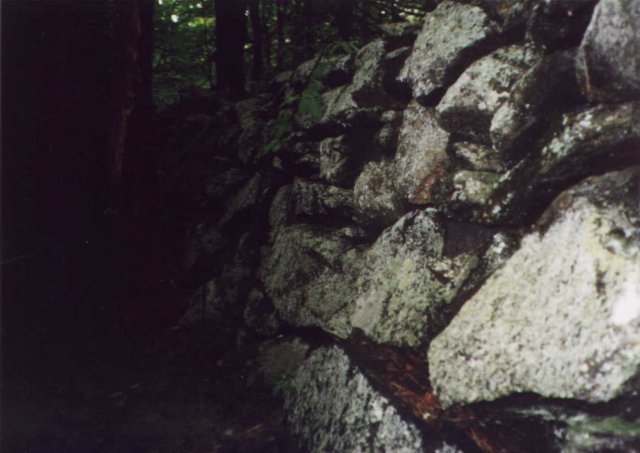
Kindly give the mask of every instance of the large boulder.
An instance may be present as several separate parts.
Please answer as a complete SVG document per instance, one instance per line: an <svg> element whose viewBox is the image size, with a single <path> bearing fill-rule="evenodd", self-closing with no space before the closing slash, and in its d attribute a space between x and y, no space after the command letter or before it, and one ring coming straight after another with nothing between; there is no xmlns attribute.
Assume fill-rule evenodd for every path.
<svg viewBox="0 0 640 453"><path fill-rule="evenodd" d="M405 420L394 407L390 401L371 386L365 377L342 350L334 346L322 348L315 351L304 361L291 380L291 388L286 394L287 421L290 430L298 440L300 446L304 451L317 452L377 451L414 452L424 450L421 432L414 424Z"/></svg>
<svg viewBox="0 0 640 453"><path fill-rule="evenodd" d="M537 52L527 47L515 45L498 50L472 64L447 91L437 108L438 119L441 125L451 132L468 139L487 144L490 144L489 130L494 113L509 96L514 84L535 61L540 56Z"/></svg>
<svg viewBox="0 0 640 453"><path fill-rule="evenodd" d="M374 342L415 347L421 344L439 325L438 314L453 300L461 286L477 263L477 258L472 255L462 254L452 258L443 256L445 230L436 217L435 210L413 211L404 216L391 227L384 231L366 254L361 264L361 272L356 283L358 289L354 312L351 317L351 326L361 329Z"/></svg>
<svg viewBox="0 0 640 453"><path fill-rule="evenodd" d="M492 400L517 393L532 392L551 398L573 398L595 403L607 401L637 389L640 365L640 203L640 168L636 168L591 178L559 196L538 225L538 229L524 238L520 248L463 307L447 328L431 343L428 355L431 381L442 405Z"/></svg>
<svg viewBox="0 0 640 453"><path fill-rule="evenodd" d="M273 301L279 316L285 321L296 326L316 326L340 337L347 337L351 332L349 316L355 295L355 287L353 283L357 277L362 253L358 247L354 246L353 231L348 228L336 231L308 225L296 224L281 229L271 248L263 259L259 274L264 284L267 294Z"/></svg>
<svg viewBox="0 0 640 453"><path fill-rule="evenodd" d="M457 77L467 64L480 55L497 32L498 27L481 8L450 1L444 1L433 11L426 15L422 29L415 42L413 51L406 62L398 77L399 82L410 86L414 97L423 102L428 102Z"/></svg>
<svg viewBox="0 0 640 453"><path fill-rule="evenodd" d="M582 41L577 59L577 72L583 91L589 98L603 102L621 101L640 98L640 3L635 0L601 0L596 7L590 24Z"/></svg>
<svg viewBox="0 0 640 453"><path fill-rule="evenodd" d="M398 184L408 201L415 204L426 204L432 202L445 175L450 164L450 160L447 151L449 140L449 133L438 125L434 109L421 106L417 101L412 101L407 107L404 112L403 122L399 133L396 157L398 168Z"/></svg>

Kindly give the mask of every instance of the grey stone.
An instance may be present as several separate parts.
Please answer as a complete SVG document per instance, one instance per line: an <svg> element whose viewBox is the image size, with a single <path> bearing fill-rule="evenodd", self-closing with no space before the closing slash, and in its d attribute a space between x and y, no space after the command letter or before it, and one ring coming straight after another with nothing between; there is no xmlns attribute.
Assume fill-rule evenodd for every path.
<svg viewBox="0 0 640 453"><path fill-rule="evenodd" d="M311 354L297 371L292 381L292 388L286 395L287 422L290 430L299 441L299 445L304 451L315 452L354 452L359 451L384 452L382 451L405 453L423 451L422 436L417 427L403 419L388 399L379 393L370 385L365 377L352 363L343 351L334 346L318 349Z"/></svg>
<svg viewBox="0 0 640 453"><path fill-rule="evenodd" d="M338 87L326 92L322 96L324 107L324 112L322 117L319 122L326 123L337 121L342 117L348 114L352 111L358 109L358 107L352 96L353 92L353 85L343 85L345 86Z"/></svg>
<svg viewBox="0 0 640 453"><path fill-rule="evenodd" d="M472 205L485 206L489 203L499 184L500 175L492 172L474 171L463 170L456 173L453 177L453 192L451 200L454 204L459 204L465 206Z"/></svg>
<svg viewBox="0 0 640 453"><path fill-rule="evenodd" d="M515 84L508 99L498 109L493 116L490 129L491 141L495 150L508 161L513 162L520 158L527 152L556 116L556 112L567 111L582 100L575 75L575 51L563 51L544 56Z"/></svg>
<svg viewBox="0 0 640 453"><path fill-rule="evenodd" d="M353 191L334 186L310 182L300 178L295 178L290 195L292 199L290 203L294 220L302 221L306 219L317 219L323 217L333 222L343 220L350 220L353 215Z"/></svg>
<svg viewBox="0 0 640 453"><path fill-rule="evenodd" d="M465 254L453 258L443 257L444 239L444 230L435 217L435 210L413 211L404 216L391 227L385 230L367 253L360 265L362 270L356 283L358 290L355 306L351 319L352 326L360 329L374 342L414 347L420 345L438 326L438 312L451 301L477 263L475 256Z"/></svg>
<svg viewBox="0 0 640 453"><path fill-rule="evenodd" d="M349 231L344 229L336 231L313 226L296 224L282 228L270 250L263 259L259 274L264 283L267 294L272 299L280 318L296 326L317 326L339 337L346 337L352 332L349 320L349 311L355 297L355 289L354 282L358 272L357 265L361 258L362 251L353 245L353 239L348 237Z"/></svg>
<svg viewBox="0 0 640 453"><path fill-rule="evenodd" d="M590 99L604 102L627 101L633 99L640 99L640 3L634 0L601 0L596 7L590 23L582 41L576 61L577 71L583 91Z"/></svg>
<svg viewBox="0 0 640 453"><path fill-rule="evenodd" d="M235 168L231 168L223 172L210 178L206 185L205 193L207 198L213 202L218 203L222 201L227 202L228 198L232 196L234 191L240 188L243 183L247 182L249 175L247 175L245 171Z"/></svg>
<svg viewBox="0 0 640 453"><path fill-rule="evenodd" d="M415 101L412 101L405 110L402 124L398 139L398 144L396 157L398 168L398 184L409 202L416 204L424 204L432 202L443 177L447 173L450 162L447 152L447 148L449 141L449 133L442 129L437 122L434 109L423 107Z"/></svg>
<svg viewBox="0 0 640 453"><path fill-rule="evenodd" d="M350 157L353 153L347 135L341 135L343 136L328 138L322 141L319 146L320 166L320 176L328 182L332 184L339 184L344 182L348 179L350 171Z"/></svg>
<svg viewBox="0 0 640 453"><path fill-rule="evenodd" d="M296 371L305 360L309 352L310 346L300 338L292 338L288 339L267 340L259 346L258 361L259 373L268 384L276 388L281 387L286 387L285 382L291 382Z"/></svg>
<svg viewBox="0 0 640 453"><path fill-rule="evenodd" d="M611 106L601 106L575 113L570 113L563 115L560 128L552 136L549 142L542 149L538 171L533 183L533 187L547 186L557 182L591 174L595 171L601 172L609 168L632 163L640 163L640 155L637 151L640 144L640 103L628 103Z"/></svg>
<svg viewBox="0 0 640 453"><path fill-rule="evenodd" d="M240 190L230 201L226 211L220 222L220 226L224 226L242 214L246 213L255 207L263 197L265 188L263 182L263 178L260 173L256 173Z"/></svg>
<svg viewBox="0 0 640 453"><path fill-rule="evenodd" d="M356 221L362 225L369 227L385 227L395 222L406 210L406 204L402 195L396 186L397 172L395 162L384 161L382 162L371 162L365 165L364 169L356 181L353 192L354 197L355 217Z"/></svg>
<svg viewBox="0 0 640 453"><path fill-rule="evenodd" d="M566 428L563 430L561 446L563 452L572 453L592 453L608 451L636 453L640 450L638 446L640 438L640 418L633 419L623 416L598 416L587 414L580 414L564 418Z"/></svg>
<svg viewBox="0 0 640 453"><path fill-rule="evenodd" d="M640 362L640 205L638 201L640 182L640 167L591 178L559 196L539 223L539 229L524 238L520 248L462 308L450 324L430 345L428 356L431 381L442 404L446 407L452 404L492 400L515 393L532 392L551 398L573 398L595 403L607 401L635 390Z"/></svg>
<svg viewBox="0 0 640 453"><path fill-rule="evenodd" d="M379 131L375 133L374 141L374 145L381 154L394 156L396 149L398 136L403 116L401 111L390 110L383 113L380 119L383 125Z"/></svg>
<svg viewBox="0 0 640 453"><path fill-rule="evenodd" d="M499 49L487 56L482 58L471 65L448 90L436 109L440 124L446 129L468 139L490 145L489 130L494 113L509 96L514 84L535 61L540 56L537 52L523 46L511 46Z"/></svg>
<svg viewBox="0 0 640 453"><path fill-rule="evenodd" d="M248 295L246 305L243 311L243 317L245 324L259 334L269 336L276 334L281 327L281 323L277 318L273 304L265 295L262 291L254 288Z"/></svg>
<svg viewBox="0 0 640 453"><path fill-rule="evenodd" d="M465 65L479 55L483 48L498 31L497 25L491 21L485 12L479 8L450 1L444 1L432 12L428 13L425 18L422 29L415 42L413 51L406 62L398 77L399 82L407 84L412 88L413 97L421 100L426 100L438 90L444 87L454 79Z"/></svg>
<svg viewBox="0 0 640 453"><path fill-rule="evenodd" d="M378 107L387 108L393 104L393 101L385 91L383 86L384 72L384 58L386 54L386 46L384 40L374 40L360 49L355 58L356 71L353 78L351 91L351 95L356 104L361 108Z"/></svg>
<svg viewBox="0 0 640 453"><path fill-rule="evenodd" d="M464 162L466 167L471 170L480 171L487 171L500 172L504 170L504 163L500 154L495 151L493 147L471 142L456 142L451 146L456 157Z"/></svg>

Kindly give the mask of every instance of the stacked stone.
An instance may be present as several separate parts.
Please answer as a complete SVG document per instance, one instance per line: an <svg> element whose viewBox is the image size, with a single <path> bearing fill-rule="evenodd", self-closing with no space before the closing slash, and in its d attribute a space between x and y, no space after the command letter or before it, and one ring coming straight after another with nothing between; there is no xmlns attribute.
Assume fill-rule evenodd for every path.
<svg viewBox="0 0 640 453"><path fill-rule="evenodd" d="M407 348L425 355L432 387L444 411L482 402L504 417L499 424L542 423L551 428L544 451L629 451L640 442L637 410L640 361L640 168L640 23L640 6L635 0L563 0L445 1L425 16L421 29L405 24L384 27L379 37L353 55L334 58L324 78L323 113L315 117L296 115L288 145L267 153L264 148L286 95L300 93L316 65L316 58L273 81L280 95L259 96L222 109L215 118L200 119L201 134L163 167L173 190L200 204L193 207L183 267L195 299L183 322L192 322L204 313L213 320L239 311L249 328L268 338L277 335L281 325L317 328L347 343L360 336L379 345ZM289 377L295 385L287 398L290 426L308 451L459 451L454 446L415 434L423 422L402 417L336 346L312 352ZM536 394L535 403L522 408L517 395ZM345 417L343 430L335 419Z"/></svg>

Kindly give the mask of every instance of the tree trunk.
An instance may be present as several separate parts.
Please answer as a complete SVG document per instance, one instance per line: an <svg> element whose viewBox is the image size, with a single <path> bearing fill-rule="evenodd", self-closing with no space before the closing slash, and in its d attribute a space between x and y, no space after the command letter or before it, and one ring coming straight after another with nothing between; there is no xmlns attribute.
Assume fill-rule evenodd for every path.
<svg viewBox="0 0 640 453"><path fill-rule="evenodd" d="M276 29L277 49L276 66L281 69L283 64L284 59L285 37L284 29L285 21L284 0L276 0Z"/></svg>
<svg viewBox="0 0 640 453"><path fill-rule="evenodd" d="M240 93L244 92L245 86L244 55L244 45L246 41L246 0L215 0L216 30L216 65L217 85L219 89L228 89L233 92Z"/></svg>
<svg viewBox="0 0 640 453"><path fill-rule="evenodd" d="M338 0L335 15L335 23L339 37L343 41L349 41L353 36L353 28L354 16L355 0Z"/></svg>
<svg viewBox="0 0 640 453"><path fill-rule="evenodd" d="M263 45L263 36L262 25L260 15L260 0L250 0L249 5L249 11L251 20L251 24L253 47L253 63L252 80L256 81L262 77L264 64L263 63L263 55L262 51Z"/></svg>

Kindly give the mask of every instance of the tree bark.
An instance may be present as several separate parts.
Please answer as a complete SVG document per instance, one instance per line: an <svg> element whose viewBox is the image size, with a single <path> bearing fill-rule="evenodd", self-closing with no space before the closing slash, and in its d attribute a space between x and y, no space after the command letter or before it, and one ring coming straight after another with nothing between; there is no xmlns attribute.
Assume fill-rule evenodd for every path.
<svg viewBox="0 0 640 453"><path fill-rule="evenodd" d="M262 49L263 51L263 35L262 24L260 16L260 0L250 0L249 5L249 12L251 20L251 24L253 47L253 63L252 80L259 80L263 74L264 63Z"/></svg>
<svg viewBox="0 0 640 453"><path fill-rule="evenodd" d="M246 41L247 29L245 12L246 8L246 0L215 0L216 32L216 65L217 87L221 89L226 89L238 93L243 93L245 89L244 50L244 45Z"/></svg>

